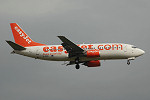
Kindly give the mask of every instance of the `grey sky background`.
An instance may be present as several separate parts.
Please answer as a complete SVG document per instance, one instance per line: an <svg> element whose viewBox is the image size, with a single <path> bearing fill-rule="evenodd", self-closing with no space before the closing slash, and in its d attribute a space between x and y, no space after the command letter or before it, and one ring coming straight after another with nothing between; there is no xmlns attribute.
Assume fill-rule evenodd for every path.
<svg viewBox="0 0 150 100"><path fill-rule="evenodd" d="M149 42L150 34L150 0L41 0L0 0L0 45L0 100L150 100L150 67L149 63L150 57L150 46ZM12 48L4 40L14 40L8 23L15 22L19 24L24 30L34 41L47 44L61 44L61 41L55 36L62 35L67 37L75 43L94 43L117 42L133 44L147 52L144 55L131 62L130 66L127 65L125 60L101 61L102 66L98 68L89 68L82 66L78 71L72 66L68 66L60 65L64 62L54 62L38 60L17 55L11 55Z"/></svg>

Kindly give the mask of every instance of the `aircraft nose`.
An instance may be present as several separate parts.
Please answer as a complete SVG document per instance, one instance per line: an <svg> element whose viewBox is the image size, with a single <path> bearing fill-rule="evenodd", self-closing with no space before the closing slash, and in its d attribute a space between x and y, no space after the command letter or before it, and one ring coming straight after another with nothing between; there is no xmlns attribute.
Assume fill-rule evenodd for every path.
<svg viewBox="0 0 150 100"><path fill-rule="evenodd" d="M146 53L144 52L146 51L142 50L142 55Z"/></svg>
<svg viewBox="0 0 150 100"><path fill-rule="evenodd" d="M139 56L143 55L145 52L145 51L140 49L139 52Z"/></svg>

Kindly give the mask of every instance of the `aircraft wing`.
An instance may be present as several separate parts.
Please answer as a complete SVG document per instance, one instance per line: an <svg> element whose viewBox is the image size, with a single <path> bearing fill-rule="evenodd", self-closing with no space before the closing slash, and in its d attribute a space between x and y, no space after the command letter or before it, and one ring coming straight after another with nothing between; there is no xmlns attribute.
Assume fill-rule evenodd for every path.
<svg viewBox="0 0 150 100"><path fill-rule="evenodd" d="M64 43L60 44L66 49L69 54L70 57L77 56L81 54L83 54L84 50L69 40L64 36L58 36L58 38Z"/></svg>

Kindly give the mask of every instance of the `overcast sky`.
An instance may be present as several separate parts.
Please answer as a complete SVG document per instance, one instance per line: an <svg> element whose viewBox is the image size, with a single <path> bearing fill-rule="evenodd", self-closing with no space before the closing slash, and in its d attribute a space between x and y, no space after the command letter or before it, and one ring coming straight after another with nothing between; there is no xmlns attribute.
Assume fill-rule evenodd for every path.
<svg viewBox="0 0 150 100"><path fill-rule="evenodd" d="M0 0L0 74L0 100L150 100L150 43L150 0ZM14 41L9 24L12 22L17 22L34 41L46 44L61 44L61 41L56 37L59 35L63 35L76 43L96 43L115 42L133 44L147 52L142 56L131 62L131 65L127 65L125 60L101 61L102 66L97 68L88 68L83 66L77 71L74 66L68 66L60 65L64 62L44 61L17 55L11 55L12 48L4 40L10 40Z"/></svg>

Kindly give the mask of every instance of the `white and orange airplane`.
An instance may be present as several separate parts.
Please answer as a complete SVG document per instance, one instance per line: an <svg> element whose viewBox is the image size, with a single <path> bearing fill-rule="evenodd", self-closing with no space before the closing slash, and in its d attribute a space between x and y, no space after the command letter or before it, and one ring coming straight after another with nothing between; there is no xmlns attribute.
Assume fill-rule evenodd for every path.
<svg viewBox="0 0 150 100"><path fill-rule="evenodd" d="M76 69L79 69L80 67L80 63L86 66L91 67L98 67L101 65L100 60L122 59L127 59L127 63L128 65L130 64L130 60L134 60L135 58L144 54L145 52L142 50L133 45L121 43L108 43L88 44L76 44L67 39L65 36L58 36L58 37L62 42L62 44L60 45L48 45L35 42L21 29L21 27L15 23L10 23L10 24L12 31L14 37L15 43L11 41L5 41L14 49L12 53L20 54L21 55L31 57L37 59L47 60L52 61L69 61L69 63L65 65L71 65L76 64Z"/></svg>

